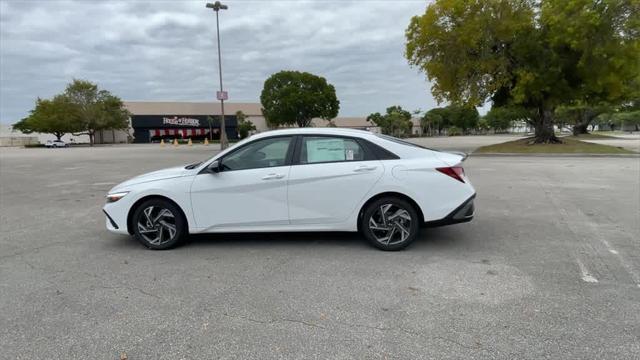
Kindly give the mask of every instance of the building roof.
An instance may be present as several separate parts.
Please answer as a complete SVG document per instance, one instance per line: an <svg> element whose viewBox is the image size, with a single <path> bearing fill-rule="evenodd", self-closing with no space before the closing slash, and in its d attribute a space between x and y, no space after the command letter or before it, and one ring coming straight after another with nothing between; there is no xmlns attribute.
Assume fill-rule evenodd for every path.
<svg viewBox="0 0 640 360"><path fill-rule="evenodd" d="M221 111L219 102L183 102L145 101L124 101L124 106L134 115L219 115ZM232 115L240 110L248 116L262 116L261 104L257 103L225 103L225 115Z"/></svg>

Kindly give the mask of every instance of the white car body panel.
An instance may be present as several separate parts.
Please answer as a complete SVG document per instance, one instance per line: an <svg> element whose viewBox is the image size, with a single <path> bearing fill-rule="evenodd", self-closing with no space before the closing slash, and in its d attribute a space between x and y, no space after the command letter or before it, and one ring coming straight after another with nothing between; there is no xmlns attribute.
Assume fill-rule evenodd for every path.
<svg viewBox="0 0 640 360"><path fill-rule="evenodd" d="M292 225L341 223L346 221L352 213L356 211L356 207L363 202L364 198L380 179L385 171L381 161L376 160L372 161L354 161L335 163L305 164L291 167L291 171L289 176L288 189L289 218Z"/></svg>
<svg viewBox="0 0 640 360"><path fill-rule="evenodd" d="M241 226L254 227L269 225L288 225L287 194L287 176L292 166L275 167L222 172L211 174L201 174L196 176L191 186L191 201L194 214L196 231L201 232L222 230L229 227L237 228Z"/></svg>
<svg viewBox="0 0 640 360"><path fill-rule="evenodd" d="M176 203L184 213L190 233L229 232L304 231L357 231L359 213L368 200L379 194L397 193L407 197L417 204L425 222L439 221L444 219L475 195L475 191L466 176L463 183L434 169L453 166L465 159L461 155L434 151L385 139L366 131L328 128L278 130L257 134L238 143L192 169L176 167L149 173L128 180L114 187L108 193L129 192L126 196L115 202L106 204L103 209L118 227L117 230L108 218L106 227L115 233L128 234L127 220L133 206L140 200L150 196L166 197ZM205 171L210 164L249 142L259 139L279 135L333 135L367 140L397 155L399 159L351 161L311 164L301 164L213 173Z"/></svg>

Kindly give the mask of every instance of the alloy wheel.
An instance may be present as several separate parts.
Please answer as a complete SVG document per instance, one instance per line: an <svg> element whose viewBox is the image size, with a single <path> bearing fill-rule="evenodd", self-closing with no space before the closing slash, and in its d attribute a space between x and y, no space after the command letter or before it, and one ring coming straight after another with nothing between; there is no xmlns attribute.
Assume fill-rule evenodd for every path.
<svg viewBox="0 0 640 360"><path fill-rule="evenodd" d="M373 236L380 244L387 245L393 245L401 243L407 240L411 234L411 226L412 218L409 212L405 209L395 204L381 204L373 213L369 219L368 226Z"/></svg>
<svg viewBox="0 0 640 360"><path fill-rule="evenodd" d="M162 245L171 241L174 239L177 233L177 228L174 214L168 209L158 206L148 206L141 213L138 220L137 226L139 234L150 244L155 245Z"/></svg>

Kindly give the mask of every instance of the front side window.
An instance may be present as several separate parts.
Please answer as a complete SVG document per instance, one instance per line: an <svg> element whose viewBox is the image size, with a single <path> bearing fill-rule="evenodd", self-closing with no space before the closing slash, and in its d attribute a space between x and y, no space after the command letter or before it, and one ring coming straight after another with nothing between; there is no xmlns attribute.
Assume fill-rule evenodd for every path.
<svg viewBox="0 0 640 360"><path fill-rule="evenodd" d="M292 137L276 137L274 138L269 138L252 142L222 159L222 165L225 170L240 170L271 167L284 166L286 163L287 154L292 142Z"/></svg>
<svg viewBox="0 0 640 360"><path fill-rule="evenodd" d="M360 161L365 160L365 154L363 149L356 140L347 138L323 136L317 137L304 137L303 139L300 157L300 164L306 164L332 162L353 161Z"/></svg>

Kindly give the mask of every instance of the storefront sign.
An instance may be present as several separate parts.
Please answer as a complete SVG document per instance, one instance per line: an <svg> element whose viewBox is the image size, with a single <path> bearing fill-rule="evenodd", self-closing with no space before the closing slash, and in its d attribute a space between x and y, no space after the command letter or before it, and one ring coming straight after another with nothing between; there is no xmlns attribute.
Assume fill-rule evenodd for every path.
<svg viewBox="0 0 640 360"><path fill-rule="evenodd" d="M163 117L163 124L166 125L189 126L192 127L199 127L200 125L200 120L198 119L193 118L181 117L173 116L175 117Z"/></svg>

